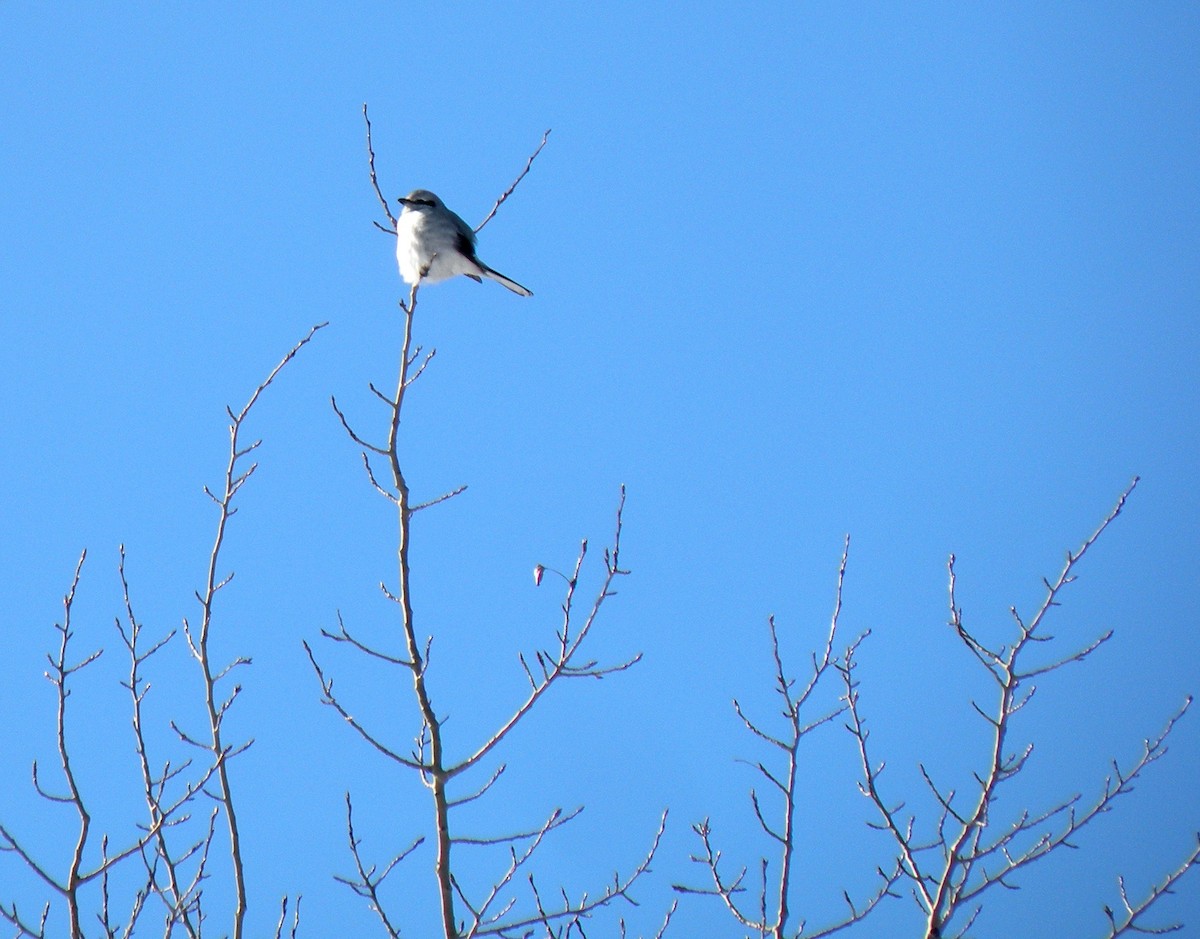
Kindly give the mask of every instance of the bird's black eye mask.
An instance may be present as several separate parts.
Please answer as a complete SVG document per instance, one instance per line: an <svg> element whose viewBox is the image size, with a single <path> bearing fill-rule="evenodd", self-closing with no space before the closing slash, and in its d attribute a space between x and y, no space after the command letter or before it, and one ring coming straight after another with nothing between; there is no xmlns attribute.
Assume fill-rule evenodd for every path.
<svg viewBox="0 0 1200 939"><path fill-rule="evenodd" d="M407 205L421 205L431 207L435 205L434 201L422 199L414 199L400 198L397 200L400 204Z"/></svg>

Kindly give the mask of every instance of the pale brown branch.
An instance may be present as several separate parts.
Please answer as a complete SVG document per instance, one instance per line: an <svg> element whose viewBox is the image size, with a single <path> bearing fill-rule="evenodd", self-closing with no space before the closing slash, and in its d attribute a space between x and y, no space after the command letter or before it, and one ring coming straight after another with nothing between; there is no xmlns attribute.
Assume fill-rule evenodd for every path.
<svg viewBox="0 0 1200 939"><path fill-rule="evenodd" d="M1083 661L1114 636L1114 632L1110 630L1096 639L1084 648L1070 655L1046 665L1023 672L1019 677L1024 680L1057 670L1068 664Z"/></svg>
<svg viewBox="0 0 1200 939"><path fill-rule="evenodd" d="M390 861L381 873L377 873L377 865L366 866L360 853L361 839L356 835L353 820L353 807L349 791L345 796L347 814L347 833L351 852L356 868L356 879L334 876L336 881L347 886L357 895L367 900L369 907L381 921L390 939L399 939L399 931L384 908L378 894L379 888L397 865L412 853L424 841L424 837L419 837L404 850Z"/></svg>
<svg viewBox="0 0 1200 939"><path fill-rule="evenodd" d="M588 544L585 540L578 555L574 575L569 579L566 597L563 606L563 625L558 635L559 649L548 665L544 665L544 677L531 688L525 699L503 724L471 755L446 769L448 778L458 775L478 763L508 735L527 715L558 678L578 676L595 677L629 668L640 659L640 655L610 668L596 668L593 662L575 671L572 667L573 660L590 632L604 602L611 594L610 589L614 578L625 573L611 561L606 567L606 577L597 593L585 622L573 637L570 630L574 593ZM622 485L616 516L614 544L610 557L618 557L622 525L622 515L625 499L625 489Z"/></svg>
<svg viewBox="0 0 1200 939"><path fill-rule="evenodd" d="M660 845L665 828L667 813L664 812L650 848L643 860L624 878L616 874L605 889L598 897L592 898L584 893L576 902L569 899L565 891L560 891L563 901L562 909L551 909L540 907L535 915L467 930L462 939L473 939L477 936L496 936L519 935L531 927L544 926L559 920L585 918L594 911L607 906L619 898L634 904L630 891L637 881L648 871Z"/></svg>
<svg viewBox="0 0 1200 939"><path fill-rule="evenodd" d="M312 326L307 334L289 350L268 375L255 389L242 409L236 414L228 407L230 443L223 494L218 501L219 514L203 592L199 597L202 611L198 635L194 641L188 629L189 642L202 673L210 739L207 748L214 758L220 789L217 797L223 808L230 845L231 863L236 900L231 933L232 939L242 939L247 905L247 898L237 815L227 770L228 759L246 747L229 748L223 743L221 727L224 714L233 698L217 702L216 684L220 676L214 674L208 647L215 595L229 580L218 583L216 573L229 521L236 510L232 503L237 491L253 471L254 467L243 473L238 472L239 461L258 446L257 442L243 449L239 444L242 426L262 394L275 380L282 370L327 323Z"/></svg>
<svg viewBox="0 0 1200 939"><path fill-rule="evenodd" d="M477 234L496 214L500 207L513 193L517 187L529 172L535 160L547 143L551 130L547 129L544 133L541 141L528 159L525 166L505 192L498 198L489 213L474 229Z"/></svg>
<svg viewBox="0 0 1200 939"><path fill-rule="evenodd" d="M283 939L283 933L287 920L289 898L285 895L281 901L281 910L275 933L274 939ZM300 921L300 911L302 896L297 895L294 907L291 929L289 933L289 939L296 939Z"/></svg>
<svg viewBox="0 0 1200 939"><path fill-rule="evenodd" d="M366 451L384 457L391 472L390 485L385 487L376 479L368 458L364 457L370 481L396 504L398 525L397 580L394 591L381 584L385 596L398 607L405 657L383 654L351 636L339 619L339 632L322 631L328 638L348 643L371 656L409 669L420 722L412 758L402 755L386 745L353 716L333 692L333 680L324 674L307 642L303 645L322 689L323 703L334 708L358 735L385 757L417 771L433 796L434 867L444 939L462 939L463 925L456 919L455 904L471 912L472 934L515 935L573 914L556 910L530 920L509 921L511 906L494 900L547 833L574 816L558 812L539 830L492 838L468 838L451 833L449 810L476 800L492 789L504 767L469 795L451 800L447 789L453 778L478 764L515 726L558 677L599 677L631 667L639 656L611 666L581 660L580 645L587 636L605 599L613 594L612 580L623 572L619 566L620 508L617 517L617 534L610 552L606 552L607 576L583 624L571 618L569 596L555 654L536 653L544 671L540 680L526 664L532 690L526 701L488 739L461 762L452 763L446 758L442 719L434 708L426 681L432 639L419 641L412 605L410 555L412 515L455 496L466 486L414 506L400 458L399 431L407 389L423 374L435 352L423 356L413 341L415 315L421 278L400 302L402 337L394 394L386 395L372 384L369 391L388 406L386 445L371 445L352 428L334 400L334 410L350 438ZM452 869L451 854L454 844L508 845L514 859L510 871L494 884L492 898L473 905L463 893ZM373 886L383 878L362 863L351 826L351 847L360 873L356 881L344 880L374 903ZM370 122L364 105L371 184L394 227L395 222L377 181ZM567 909L586 912L627 893L629 880L618 880L599 902L568 904ZM529 171L541 145L509 188L498 200L483 224L490 220ZM582 560L582 553L568 592L574 593ZM528 840L520 854L513 843ZM395 928L384 918L390 936Z"/></svg>
<svg viewBox="0 0 1200 939"><path fill-rule="evenodd" d="M1076 652L1037 667L1022 667L1024 650L1053 639L1045 628L1049 611L1061 604L1061 591L1077 579L1076 566L1116 518L1139 480L1134 479L1102 522L1075 552L1069 551L1056 579L1043 578L1045 594L1034 615L1026 620L1014 608L1010 611L1017 635L1012 644L990 649L967 629L957 597L954 555L948 563L950 623L970 652L994 680L999 696L987 710L972 700L971 705L986 722L990 753L986 768L973 774L976 787L969 812L954 805L955 791L944 794L921 765L922 776L941 809L934 840L919 844L913 837L913 819L902 825L897 816L900 806L890 808L879 793L878 781L883 765L875 766L867 755L867 733L859 711L857 684L852 677L853 655L842 666L851 731L859 745L862 776L861 789L874 802L880 821L871 826L890 832L901 853L903 875L912 883L915 896L926 913L928 936L949 936L950 921L967 922L954 930L958 936L967 933L982 907L977 902L983 893L998 885L1015 890L1012 875L1062 846L1072 846L1075 833L1111 808L1115 799L1129 792L1144 770L1166 753L1166 739L1190 705L1190 697L1157 737L1145 741L1140 757L1126 768L1115 765L1096 801L1081 809L1078 794L1037 813L1025 810L1003 828L991 816L1001 787L1024 769L1033 751L1032 743L1013 751L1009 742L1013 718L1033 700L1036 688L1029 680L1088 658L1113 636L1108 631ZM924 870L922 852L937 848L941 861ZM1109 910L1110 926L1124 929ZM1190 859L1177 875L1193 863Z"/></svg>
<svg viewBox="0 0 1200 939"><path fill-rule="evenodd" d="M1115 799L1132 791L1133 784L1147 767L1165 755L1167 739L1189 708L1193 699L1189 696L1179 710L1170 718L1158 736L1144 741L1141 755L1129 768L1122 770L1114 764L1113 772L1105 781L1102 793L1090 807L1077 815L1072 808L1079 799L1077 796L1045 812L1035 820L1020 824L1019 831L1032 830L1064 812L1071 812L1067 824L1058 833L1045 833L1027 851L1015 856L1006 854L1006 863L999 871L991 873L987 879L973 888L956 890L956 899L962 902L971 900L990 886L1063 845L1070 845L1072 836L1096 818L1110 810ZM1012 836L1005 836L998 845L981 850L968 859L973 862L995 852L998 846L1007 845Z"/></svg>
<svg viewBox="0 0 1200 939"><path fill-rule="evenodd" d="M0 824L0 851L14 853L40 880L60 894L66 889L34 859L23 846L4 826Z"/></svg>
<svg viewBox="0 0 1200 939"><path fill-rule="evenodd" d="M436 349L431 349L426 355L420 366L405 380L405 388L409 387L419 379L436 354ZM415 362L421 351L421 347L419 345L412 355L409 361L409 368Z"/></svg>
<svg viewBox="0 0 1200 939"><path fill-rule="evenodd" d="M869 757L867 745L868 733L858 708L858 685L853 676L855 665L854 656L858 643L847 651L840 669L845 686L845 699L850 720L848 727L857 744L863 777L859 789L873 802L882 820L878 827L890 833L899 851L904 875L911 880L922 908L927 914L933 907L933 896L929 890L916 856L919 849L912 841L911 825L902 827L895 814L901 806L890 808L881 795L878 782L884 764L874 765Z"/></svg>
<svg viewBox="0 0 1200 939"><path fill-rule="evenodd" d="M340 631L336 634L322 628L321 635L333 641L347 643L369 656L394 665L412 668L412 663L405 659L384 653L367 645L350 634L344 624L340 611L337 611L337 617Z"/></svg>
<svg viewBox="0 0 1200 939"><path fill-rule="evenodd" d="M849 911L845 918L814 932L804 932L803 928L796 935L796 939L823 939L849 928L862 921L886 898L896 898L897 894L893 893L891 888L903 875L902 864L897 860L893 872L887 873L881 868L875 868L881 885L862 904L855 904L847 891L843 891L843 898Z"/></svg>
<svg viewBox="0 0 1200 939"><path fill-rule="evenodd" d="M1022 676L1017 667L1018 659L1028 643L1043 638L1037 634L1049 610L1057 605L1059 592L1075 579L1073 569L1118 515L1138 481L1136 476L1111 511L1076 553L1067 552L1064 566L1054 584L1044 579L1047 589L1043 602L1028 625L1013 611L1018 627L1018 639L1004 655L985 665L998 682L1000 692L995 711L989 720L993 727L989 768L980 780L975 809L967 816L957 835L948 845L941 872L933 878L937 886L928 909L930 929L939 928L950 922L958 905L998 882L1018 867L1043 856L1063 841L1050 840L1039 843L1018 861L1011 864L998 876L985 877L974 890L966 887L977 859L963 850L971 838L978 839L978 829L987 823L990 809L1000 785L1020 772L1031 750L1027 749L1022 757L1007 758L1004 750L1011 717L1019 708L1016 695ZM1054 668L1079 660L1103 642L1103 638L1082 652L1062 660ZM959 635L969 636L958 617ZM1033 674L1041 674L1053 669L1042 669Z"/></svg>
<svg viewBox="0 0 1200 939"><path fill-rule="evenodd" d="M335 397L331 396L331 405L344 429L348 435L357 445L378 455L384 456L388 456L388 451L384 448L375 445L370 443L361 437L353 430L343 412L339 409Z"/></svg>
<svg viewBox="0 0 1200 939"><path fill-rule="evenodd" d="M1172 893L1175 885L1192 867L1200 865L1200 833L1196 833L1197 843L1180 865L1167 874L1161 882L1152 885L1148 894L1142 901L1136 903L1130 900L1124 878L1118 877L1119 892L1123 909L1120 922L1108 906L1103 907L1110 928L1104 939L1113 939L1126 934L1161 935L1182 930L1182 923L1173 923L1162 926L1142 926L1139 921L1161 898Z"/></svg>
<svg viewBox="0 0 1200 939"><path fill-rule="evenodd" d="M163 861L167 882L164 888L158 882L155 867L147 861L148 891L160 896L170 909L179 910L178 919L190 939L197 939L197 930L182 902L178 871L178 861L171 856L164 831L169 817L164 813L162 799L166 784L190 766L190 759L172 773L169 762L164 769L160 779L157 783L152 773L142 723L142 705L149 689L140 672L141 666L167 644L175 634L174 629L146 651L138 650L142 627L134 613L125 566L126 559L125 546L120 545L118 568L128 633L118 617L116 623L119 634L129 654L130 668L128 681L123 684L130 693L132 704L132 722L136 752L141 773L143 797L147 807L150 827L156 831L153 841L155 856Z"/></svg>
<svg viewBox="0 0 1200 939"><path fill-rule="evenodd" d="M784 751L788 750L788 744L783 740L775 737L767 733L758 727L743 711L739 701L735 698L732 703L735 712L746 728L765 742Z"/></svg>
<svg viewBox="0 0 1200 939"><path fill-rule="evenodd" d="M735 900L735 895L744 892L743 882L747 873L747 868L743 867L731 881L723 878L720 871L721 852L714 847L711 840L712 830L709 819L704 820L692 826L693 830L701 840L704 851L703 856L691 856L691 861L705 866L713 883L713 888L697 888L679 884L672 885L677 893L716 896L720 898L732 916L743 926L750 929L758 930L759 924L739 907Z"/></svg>
<svg viewBox="0 0 1200 939"><path fill-rule="evenodd" d="M411 769L428 772L433 766L406 757L387 746L370 733L363 724L353 717L333 693L333 680L327 678L317 662L311 648L305 640L301 642L322 688L322 703L334 709L363 739L384 756Z"/></svg>
<svg viewBox="0 0 1200 939"><path fill-rule="evenodd" d="M556 808L548 819L538 828L501 836L488 837L452 836L452 843L476 846L492 846L502 844L508 844L531 839L539 840L546 834L568 823L580 815L583 811L583 807L579 807L566 814L561 808Z"/></svg>
<svg viewBox="0 0 1200 939"><path fill-rule="evenodd" d="M449 500L457 496L467 490L468 486L464 484L455 489L433 499L412 507L409 514L415 514L420 511L434 506Z"/></svg>
<svg viewBox="0 0 1200 939"><path fill-rule="evenodd" d="M398 499L394 494L386 490L377 480L375 476L367 453L364 451L361 455L364 467L370 482L375 490L393 504L398 504Z"/></svg>
<svg viewBox="0 0 1200 939"><path fill-rule="evenodd" d="M491 907L515 876L533 856L551 831L565 824L578 815L581 809L577 809L568 816L564 816L561 809L556 809L538 829L512 836L493 840L470 840L465 843L481 845L506 843L511 845L518 840L530 842L520 854L515 848L510 848L510 861L506 869L494 882L481 902L477 905L471 902L456 882L456 891L471 914L472 921L465 932L465 939L487 934L515 906L516 898L511 899L498 911L489 915ZM500 927L501 936L510 927ZM534 920L534 926L540 921ZM549 922L543 918L542 923Z"/></svg>
<svg viewBox="0 0 1200 939"><path fill-rule="evenodd" d="M506 770L506 764L501 764L494 772L487 782L470 795L454 799L448 801L448 805L451 809L474 801L484 795L499 779Z"/></svg>
<svg viewBox="0 0 1200 939"><path fill-rule="evenodd" d="M736 902L735 894L741 891L747 867L731 883L724 880L719 869L720 854L712 845L709 821L693 827L704 846L704 854L692 860L706 864L714 887L698 890L676 886L677 890L719 896L729 913L742 925L764 937L807 936L805 920L801 919L798 926L792 922L792 879L797 850L795 824L797 782L800 766L799 746L805 736L846 712L849 706L843 703L809 720L805 712L822 680L832 667L842 668L848 677L854 650L863 637L855 641L846 654L846 667L836 662L833 651L838 634L850 540L848 535L844 542L837 574L833 609L821 648L810 655L811 667L803 685L790 673L783 657L779 633L774 616L768 617L770 648L774 669L774 690L782 702L781 713L786 722L784 733L770 733L750 718L736 698L733 703L735 713L752 735L785 755L784 772L775 771L760 761L738 761L754 767L783 801L777 820L771 816L755 788L750 791L751 807L759 827L779 853L778 873L774 882L770 881L767 857L760 858L761 886L758 896L757 918ZM900 876L899 870L892 878L884 877L883 887L860 909L847 898L851 915L814 935L829 935L862 920L889 892L891 884Z"/></svg>
<svg viewBox="0 0 1200 939"><path fill-rule="evenodd" d="M372 139L372 129L368 114L368 105L364 101L362 111L366 128L366 140L370 177L372 187L379 200L385 214L391 225L390 231L377 222L373 222L375 226L386 233L394 235L396 231L397 221L391 212L387 200L381 192L377 177L375 165L375 156Z"/></svg>
<svg viewBox="0 0 1200 939"><path fill-rule="evenodd" d="M25 922L21 916L15 901L7 908L0 903L0 916L18 929L17 938L30 937L30 939L47 939L45 931L50 909L49 901L44 905L39 924L35 927Z"/></svg>

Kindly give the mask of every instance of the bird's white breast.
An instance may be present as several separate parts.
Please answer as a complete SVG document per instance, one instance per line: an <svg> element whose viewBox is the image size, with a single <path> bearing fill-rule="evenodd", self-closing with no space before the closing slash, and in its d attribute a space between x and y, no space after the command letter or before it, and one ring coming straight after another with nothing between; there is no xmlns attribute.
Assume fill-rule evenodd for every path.
<svg viewBox="0 0 1200 939"><path fill-rule="evenodd" d="M404 210L397 221L397 235L396 256L402 279L409 284L415 284L430 261L430 253L422 251L423 245L422 232L424 217L421 213Z"/></svg>
<svg viewBox="0 0 1200 939"><path fill-rule="evenodd" d="M478 275L478 268L460 253L457 242L457 231L451 223L417 211L405 210L397 221L397 260L401 275L406 283L413 284L419 279L428 284L438 283L460 274Z"/></svg>

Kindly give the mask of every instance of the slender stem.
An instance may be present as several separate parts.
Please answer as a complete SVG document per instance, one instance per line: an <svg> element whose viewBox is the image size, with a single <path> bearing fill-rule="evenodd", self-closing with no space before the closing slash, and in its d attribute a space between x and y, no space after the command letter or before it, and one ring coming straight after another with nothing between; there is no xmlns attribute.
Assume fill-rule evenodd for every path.
<svg viewBox="0 0 1200 939"><path fill-rule="evenodd" d="M221 706L216 696L216 681L213 674L208 647L214 598L218 589L217 567L227 525L232 514L232 500L235 492L236 468L239 452L238 442L241 419L241 415L230 424L230 452L226 468L224 493L219 505L219 516L217 530L207 569L206 587L202 599L202 618L198 642L199 660L203 677L205 704L209 722L211 752L218 757L226 750L221 731ZM217 770L220 787L220 800L224 809L230 843L231 861L236 897L232 938L242 938L247 902L247 898L236 809L230 784L226 762L219 759Z"/></svg>
<svg viewBox="0 0 1200 939"><path fill-rule="evenodd" d="M254 391L246 405L236 415L230 410L230 449L224 477L224 489L220 498L213 496L219 510L218 524L209 560L203 594L198 596L203 609L198 637L193 649L202 671L210 738L209 748L216 762L216 771L220 785L219 800L224 810L230 843L231 862L236 898L231 939L242 939L247 905L247 896L237 815L228 772L228 749L222 734L223 717L232 698L223 702L217 698L216 682L228 669L214 675L208 644L216 594L229 582L229 576L218 581L218 565L228 523L237 510L233 505L236 494L257 468L256 462L243 472L239 468L241 461L258 447L258 441L241 448L240 435L242 425L262 393L280 372L326 323L322 323L311 328L308 334L289 351L268 376Z"/></svg>
<svg viewBox="0 0 1200 939"><path fill-rule="evenodd" d="M402 305L404 316L403 337L396 393L391 403L392 412L387 445L387 454L395 487L398 521L398 588L396 596L401 610L403 632L418 705L429 742L429 768L427 782L433 794L437 851L435 867L439 890L443 928L446 939L457 939L451 861L452 840L450 834L448 797L441 726L430 699L425 681L425 666L422 649L416 634L412 605L409 556L411 515L410 492L399 460L398 437L405 392L410 383L410 369L414 360L412 353L412 330L419 285L413 285L407 305Z"/></svg>
<svg viewBox="0 0 1200 939"><path fill-rule="evenodd" d="M65 891L72 939L82 939L78 893L81 877L80 872L91 823L90 815L85 806L72 769L66 738L66 705L69 694L66 685L68 674L84 666L69 667L66 663L68 644L71 634L71 617L73 602L81 571L87 551L81 554L70 589L63 600L64 612L59 655L55 668L58 704L57 711L57 741L61 765L70 793L69 799L75 807L79 818L79 832L73 852Z"/></svg>

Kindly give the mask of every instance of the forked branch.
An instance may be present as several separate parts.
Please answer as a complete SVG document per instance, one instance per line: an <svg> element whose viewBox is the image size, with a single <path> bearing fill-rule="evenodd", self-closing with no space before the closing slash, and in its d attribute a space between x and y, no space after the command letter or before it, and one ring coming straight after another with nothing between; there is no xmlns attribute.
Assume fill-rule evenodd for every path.
<svg viewBox="0 0 1200 939"><path fill-rule="evenodd" d="M879 818L878 828L889 833L900 854L903 874L926 917L926 934L931 939L949 936L952 923L958 936L964 934L981 911L981 897L996 886L1015 887L1014 876L1025 867L1072 842L1076 833L1110 809L1117 798L1129 792L1146 769L1165 754L1167 739L1192 702L1190 696L1157 736L1145 741L1140 757L1123 767L1115 763L1092 804L1082 804L1080 795L1072 795L1038 811L1023 810L1003 823L995 808L1005 786L1024 770L1033 751L1032 743L1014 750L1011 741L1015 719L1037 692L1032 680L1086 659L1113 635L1109 631L1079 650L1038 663L1027 663L1032 650L1052 640L1043 630L1050 611L1060 605L1062 590L1076 579L1075 568L1121 511L1137 483L1135 478L1111 511L1077 551L1068 551L1063 568L1055 580L1044 579L1045 597L1029 619L1011 611L1017 634L1004 646L986 644L965 625L958 599L954 555L948 563L950 624L970 654L989 675L998 694L989 708L972 701L972 707L984 720L988 757L985 767L973 773L970 785L953 789L938 785L923 765L920 770L939 807L937 820L919 825L916 816L900 817L903 803L893 804L882 794L881 777L884 765L872 758L855 673L854 651L850 650L841 666L849 715L848 728L857 742L862 776L859 788L873 803ZM1124 919L1108 914L1115 934L1139 930L1135 923L1197 859L1194 854L1141 904L1127 903Z"/></svg>
<svg viewBox="0 0 1200 939"><path fill-rule="evenodd" d="M187 788L182 795L170 803L162 802L140 834L121 850L110 854L107 834L101 837L100 859L89 867L83 861L91 838L92 819L74 768L68 736L68 705L73 677L100 657L102 650L97 650L77 661L71 661L72 619L75 598L86 556L85 550L76 566L70 587L63 599L64 614L62 623L54 626L60 637L57 653L48 657L50 668L45 675L56 690L56 746L66 791L61 794L48 792L40 783L36 761L33 766L33 785L40 796L55 804L69 805L74 809L78 823L66 873L56 876L46 864L37 860L31 848L0 823L0 850L15 855L28 870L66 904L69 934L74 939L83 937L81 889L96 881L101 882L101 921L110 933L118 932L109 913L108 874L119 864L144 850L194 796L207 777ZM0 916L18 929L18 935L44 937L50 908L47 902L37 925L23 918L14 902L6 906L0 903ZM131 933L143 907L144 894L138 894L123 929ZM160 642L143 660L162 646Z"/></svg>
<svg viewBox="0 0 1200 939"><path fill-rule="evenodd" d="M442 716L434 709L427 681L432 637L420 638L413 613L410 554L413 515L461 494L465 486L415 504L400 456L400 426L408 389L424 372L434 356L414 344L414 324L420 289L420 279L398 305L402 314L397 376L392 393L384 393L372 382L368 390L385 407L385 443L375 443L355 429L335 401L333 410L352 441L360 448L369 481L396 508L398 543L395 587L380 585L399 613L399 651L380 649L350 633L340 619L337 631L323 630L324 637L358 650L370 658L407 671L416 705L417 729L410 749L390 742L358 719L334 688L334 679L322 668L310 646L304 645L322 692L322 701L335 710L365 742L391 761L417 772L432 796L435 879L444 938L530 935L536 930L553 935L554 924L567 925L568 931L598 908L628 896L631 885L647 870L660 838L656 836L649 856L626 878L617 877L599 897L570 900L552 908L543 905L532 879L534 910L522 914L509 890L549 834L561 827L576 814L555 810L541 826L512 834L465 836L452 825L451 811L475 802L491 791L503 772L503 765L462 793L452 794L449 787L485 761L560 679L585 677L599 678L631 667L641 656L607 666L583 657L582 649L617 578L627 573L619 564L624 492L622 488L613 543L604 555L605 571L595 598L586 614L575 613L574 599L586 550L585 542L568 583L562 623L551 646L534 652L535 667L520 657L530 686L524 698L491 734L456 761L448 756ZM509 860L504 869L474 901L455 876L454 851L481 847L507 849ZM398 935L398 926L381 904L377 887L416 843L380 872L362 860L347 799L348 827L357 876L339 879L368 901L391 937ZM364 105L370 182L395 232L395 222L378 182L370 125ZM480 227L490 221L531 169L548 138L544 137L510 187L499 197ZM378 464L386 464L390 477L385 481Z"/></svg>
<svg viewBox="0 0 1200 939"><path fill-rule="evenodd" d="M232 939L242 939L247 899L239 826L227 766L229 759L249 746L249 742L236 746L227 745L224 740L223 720L241 688L236 685L231 694L223 699L218 696L217 683L239 664L249 664L241 658L225 668L216 668L210 657L209 640L216 596L231 580L233 573L218 579L218 570L228 524L237 510L234 504L235 496L258 467L256 462L243 469L245 458L259 446L260 440L243 446L242 435L244 424L260 397L287 365L327 322L314 326L283 358L256 389L238 413L228 407L230 444L221 494L206 490L218 508L217 528L209 558L204 589L196 593L201 609L199 623L195 630L185 618L184 629L191 651L201 670L206 705L208 741L203 745L213 759L219 786L217 797L224 814L231 852L231 862L236 900L231 931ZM195 743L193 738L179 730L182 740Z"/></svg>
<svg viewBox="0 0 1200 939"><path fill-rule="evenodd" d="M769 785L770 796L783 802L777 812L766 807L756 788L750 790L751 805L760 827L778 855L778 875L769 883L767 857L760 858L761 888L756 898L751 898L745 885L748 868L744 866L732 876L722 873L720 851L713 843L711 822L707 819L692 827L704 849L690 859L706 869L711 886L699 888L676 885L678 892L716 896L741 926L773 939L828 936L861 921L880 904L900 875L899 867L889 874L878 868L881 883L872 895L856 904L846 894L847 914L834 923L809 933L803 918L796 925L792 908L793 870L798 848L794 826L797 788L802 768L800 753L801 741L814 730L834 720L848 709L845 702L813 718L808 716L812 698L825 677L839 665L832 651L837 640L849 546L847 536L839 565L833 611L821 650L811 655L811 666L801 685L785 664L774 616L768 619L772 658L775 666L774 687L785 722L783 732L769 731L749 716L736 698L733 703L735 713L753 736L783 754L783 771L769 768L763 761L751 764ZM852 645L854 649L865 634Z"/></svg>

